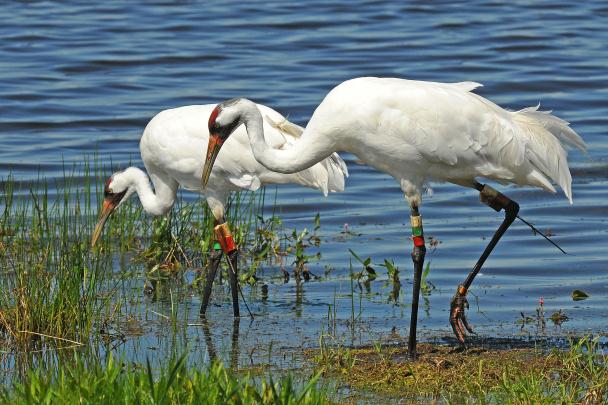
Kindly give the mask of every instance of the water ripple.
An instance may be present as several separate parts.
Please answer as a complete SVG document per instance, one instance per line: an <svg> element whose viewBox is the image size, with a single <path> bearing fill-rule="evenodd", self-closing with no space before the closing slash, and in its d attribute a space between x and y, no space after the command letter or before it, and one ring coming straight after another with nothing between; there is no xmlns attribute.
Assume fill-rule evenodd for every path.
<svg viewBox="0 0 608 405"><path fill-rule="evenodd" d="M179 105L211 103L235 96L245 96L273 106L303 125L329 89L343 80L366 74L452 82L470 80L485 84L479 93L512 110L539 104L568 120L589 144L589 154L571 153L575 205L570 207L564 197L529 188L503 188L522 205L522 215L553 234L572 255L556 256L555 249L517 222L493 254L476 287L488 317L510 324L522 311L531 312L539 296L546 296L548 305L568 311L571 327L600 327L608 306L606 287L606 202L608 100L608 9L604 2L537 1L445 2L326 1L249 3L240 1L178 2L6 2L0 11L0 179L11 173L25 184L38 179L40 173L53 180L62 177L64 165L82 161L83 155L96 153L122 167L130 160L139 165L138 140L145 125L157 111ZM323 262L313 265L313 272L323 274L325 264L333 269L331 282L308 287L307 303L329 302L333 288L348 290L349 247L379 263L385 258L396 260L405 279L410 273L407 208L395 181L347 158L351 173L346 192L322 199L317 192L281 186L277 208L287 226L310 227L313 215L320 211L323 225ZM433 196L424 196L425 231L443 242L432 256L431 279L438 289L429 299L430 311L421 316L422 328L446 328L445 311L456 283L460 282L500 221L500 216L479 203L475 192L449 185L437 185ZM367 315L390 330L385 314L398 312L399 327L406 324L408 312L390 307L384 300L370 299ZM592 292L587 306L576 307L569 299L569 291L576 287ZM275 297L276 307L292 305L293 287ZM313 321L327 316L323 308L305 307ZM340 234L345 223L360 236ZM386 293L379 285L373 285L373 292ZM475 321L485 322L483 317L474 314Z"/></svg>

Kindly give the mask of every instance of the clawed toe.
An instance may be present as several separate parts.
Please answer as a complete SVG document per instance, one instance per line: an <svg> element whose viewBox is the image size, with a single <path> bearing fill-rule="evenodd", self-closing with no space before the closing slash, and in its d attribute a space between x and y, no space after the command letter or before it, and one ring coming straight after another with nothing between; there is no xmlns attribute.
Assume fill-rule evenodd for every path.
<svg viewBox="0 0 608 405"><path fill-rule="evenodd" d="M465 310L469 308L469 305L465 295L458 291L457 291L451 302L450 315L450 324L455 335L460 344L464 346L466 334L465 330L473 334L475 333L466 318Z"/></svg>
<svg viewBox="0 0 608 405"><path fill-rule="evenodd" d="M468 332L472 334L476 334L471 326L468 322L466 317L463 312L462 318L461 316L461 321L464 326ZM468 308L468 303L467 305L467 310Z"/></svg>

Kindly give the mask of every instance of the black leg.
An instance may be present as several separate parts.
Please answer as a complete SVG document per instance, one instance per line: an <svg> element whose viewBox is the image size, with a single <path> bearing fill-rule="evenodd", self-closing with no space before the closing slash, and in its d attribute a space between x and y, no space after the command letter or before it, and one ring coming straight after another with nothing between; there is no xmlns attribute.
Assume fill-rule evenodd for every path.
<svg viewBox="0 0 608 405"><path fill-rule="evenodd" d="M489 186L476 183L475 187L480 193L480 200L498 212L504 209L505 213L505 218L495 233L475 265L473 269L469 274L463 284L459 285L450 305L450 316L449 320L455 335L459 342L464 346L465 338L465 329L472 333L474 333L466 318L465 311L469 306L466 296L468 290L474 279L481 269L486 260L500 239L516 218L519 211L519 205L515 202L496 190Z"/></svg>
<svg viewBox="0 0 608 405"><path fill-rule="evenodd" d="M422 272L426 250L424 239L422 224L422 220L417 206L412 206L411 211L412 239L414 243L414 247L412 253L412 258L414 266L414 274L413 289L412 304L410 326L408 346L408 352L411 360L415 360L417 356L416 349L416 334L419 298Z"/></svg>
<svg viewBox="0 0 608 405"><path fill-rule="evenodd" d="M226 255L229 262L229 279L231 290L234 317L240 317L240 313L238 295L238 251L236 249Z"/></svg>
<svg viewBox="0 0 608 405"><path fill-rule="evenodd" d="M205 282L204 286L202 302L200 310L200 316L205 317L207 308L210 300L212 290L212 286L223 254L221 250L213 250L209 255L205 276Z"/></svg>

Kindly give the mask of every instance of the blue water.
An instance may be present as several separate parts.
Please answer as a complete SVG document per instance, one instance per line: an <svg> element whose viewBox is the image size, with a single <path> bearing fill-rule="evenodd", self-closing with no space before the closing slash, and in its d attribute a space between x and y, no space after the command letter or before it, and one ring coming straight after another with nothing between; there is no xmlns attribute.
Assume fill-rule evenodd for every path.
<svg viewBox="0 0 608 405"><path fill-rule="evenodd" d="M40 173L50 179L63 177L63 164L82 161L83 156L98 153L102 161L124 167L130 160L141 167L137 142L147 121L160 110L183 105L211 103L242 95L275 108L303 126L329 89L348 78L369 75L452 82L475 81L485 85L476 92L511 110L539 104L569 122L588 144L589 154L571 153L575 205L569 206L564 196L529 188L500 187L522 205L521 215L551 234L571 255L564 256L517 221L485 265L472 290L470 319L482 336L511 336L539 332L516 324L521 311L531 316L542 296L548 314L561 308L571 320L544 333L565 336L572 333L605 331L608 308L607 194L608 156L608 4L602 1L416 2L353 1L259 2L226 1L138 2L105 1L101 2L4 2L0 8L0 177L12 173L18 180L35 181ZM245 289L258 320L240 325L240 346L243 354L271 341L279 347L316 346L320 325L327 323L327 307L337 297L339 321L344 324L351 314L348 248L378 263L390 258L399 266L404 287L398 307L387 302L386 271L377 265L380 276L368 292L355 297L356 313L363 306L360 328L353 342L360 343L388 335L392 328L404 336L408 328L411 271L408 211L395 180L345 156L351 173L345 192L323 199L320 194L292 186L280 187L277 204L286 227L311 228L314 214L321 213L322 259L310 267L318 275L330 268L327 280L306 283L298 294L294 283L270 282L269 300L260 300L258 292ZM447 321L450 298L501 221L501 215L478 203L477 193L451 185L434 185L434 196L426 196L422 209L426 234L442 241L431 255L430 281L436 286L421 310L419 327L421 339L451 336ZM144 336L129 338L126 346L144 356L154 347L171 344L160 321L147 324ZM223 341L231 335L230 308L226 295L222 305L210 309L213 336ZM197 349L205 345L195 316L200 302L196 295L186 302L194 325L186 328L184 335ZM133 291L148 312L168 313L167 302L147 302L138 283ZM591 298L574 303L569 295L574 288L586 291ZM354 235L341 234L346 222Z"/></svg>

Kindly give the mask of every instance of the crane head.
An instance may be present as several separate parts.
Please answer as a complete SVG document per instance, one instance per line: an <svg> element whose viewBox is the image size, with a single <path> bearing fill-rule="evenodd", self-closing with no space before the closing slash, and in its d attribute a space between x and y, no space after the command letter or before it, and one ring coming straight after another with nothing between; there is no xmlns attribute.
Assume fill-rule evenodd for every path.
<svg viewBox="0 0 608 405"><path fill-rule="evenodd" d="M209 179L213 165L223 144L242 122L240 111L236 108L232 108L242 99L236 98L218 104L211 113L208 121L209 139L205 162L202 174L202 183L204 189Z"/></svg>
<svg viewBox="0 0 608 405"><path fill-rule="evenodd" d="M92 235L91 246L94 247L102 232L105 224L110 215L116 210L121 203L127 199L132 192L127 192L131 189L127 185L121 183L120 172L114 174L105 181L104 188L104 199L97 223Z"/></svg>

